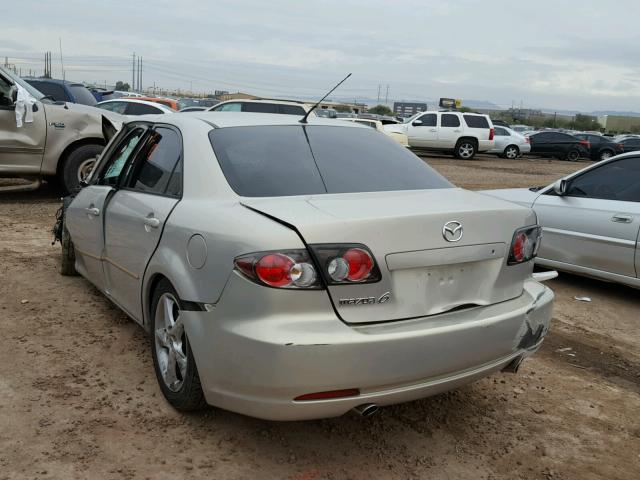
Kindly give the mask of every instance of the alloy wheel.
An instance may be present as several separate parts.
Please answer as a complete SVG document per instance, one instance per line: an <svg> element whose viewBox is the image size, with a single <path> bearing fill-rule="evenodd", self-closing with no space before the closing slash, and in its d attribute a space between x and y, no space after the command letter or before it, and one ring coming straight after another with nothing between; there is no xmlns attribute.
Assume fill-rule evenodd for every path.
<svg viewBox="0 0 640 480"><path fill-rule="evenodd" d="M518 154L518 150L516 147L510 146L512 147L507 147L507 149L505 149L505 154L506 158L510 159L514 159L517 158Z"/></svg>
<svg viewBox="0 0 640 480"><path fill-rule="evenodd" d="M464 159L468 159L472 157L473 157L475 149L474 148L473 144L469 143L470 142L466 142L459 145L458 152L460 158Z"/></svg>
<svg viewBox="0 0 640 480"><path fill-rule="evenodd" d="M165 293L158 299L155 315L155 345L158 364L164 383L171 391L176 392L180 390L183 384L186 374L188 359L186 349L186 340L183 322L180 316L179 304L174 296L169 293Z"/></svg>
<svg viewBox="0 0 640 480"><path fill-rule="evenodd" d="M84 181L88 178L92 171L96 163L96 158L91 158L83 161L78 168L77 173L78 181L79 183Z"/></svg>
<svg viewBox="0 0 640 480"><path fill-rule="evenodd" d="M613 156L611 152L607 150L604 151L600 153L600 160L606 160L612 157Z"/></svg>

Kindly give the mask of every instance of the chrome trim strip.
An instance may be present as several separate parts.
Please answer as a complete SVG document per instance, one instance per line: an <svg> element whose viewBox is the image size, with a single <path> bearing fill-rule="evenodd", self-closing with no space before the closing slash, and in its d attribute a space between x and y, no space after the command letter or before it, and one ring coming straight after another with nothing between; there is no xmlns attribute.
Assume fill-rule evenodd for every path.
<svg viewBox="0 0 640 480"><path fill-rule="evenodd" d="M111 259L107 257L103 256L97 256L93 254L86 252L76 248L75 251L79 253L84 256L100 261L105 261L126 274L137 280L141 279L138 275L132 272L126 268L120 265Z"/></svg>

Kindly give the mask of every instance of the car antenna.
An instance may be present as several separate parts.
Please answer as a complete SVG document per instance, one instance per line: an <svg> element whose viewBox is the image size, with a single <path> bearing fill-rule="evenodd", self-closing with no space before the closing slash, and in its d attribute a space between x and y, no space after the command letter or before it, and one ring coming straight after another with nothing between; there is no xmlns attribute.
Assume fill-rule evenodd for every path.
<svg viewBox="0 0 640 480"><path fill-rule="evenodd" d="M299 122L304 124L308 123L307 120L308 117L322 102L335 90L345 81L353 74L351 73L350 72L347 76L336 85L321 99L309 110Z"/></svg>

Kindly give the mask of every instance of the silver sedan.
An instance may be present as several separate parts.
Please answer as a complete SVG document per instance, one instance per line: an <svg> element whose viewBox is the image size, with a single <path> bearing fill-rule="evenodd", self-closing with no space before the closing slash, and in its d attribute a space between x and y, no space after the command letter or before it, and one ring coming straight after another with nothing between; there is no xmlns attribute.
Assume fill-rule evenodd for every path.
<svg viewBox="0 0 640 480"><path fill-rule="evenodd" d="M532 209L456 188L403 146L369 128L313 117L305 124L296 116L237 113L194 112L188 115L161 115L130 121L109 143L90 179L66 209L62 236L64 273L79 272L150 333L155 372L164 397L178 410L191 410L207 404L265 419L292 420L339 416L352 409L365 416L374 413L378 406L413 400L454 388L500 370L515 371L521 360L536 351L548 330L554 294L531 276L540 233Z"/></svg>
<svg viewBox="0 0 640 480"><path fill-rule="evenodd" d="M549 186L526 189L511 189L484 191L489 195L509 200L534 209L543 228L544 236L536 263L545 266L640 288L640 250L638 244L640 229L640 152L631 152L595 164L566 177Z"/></svg>
<svg viewBox="0 0 640 480"><path fill-rule="evenodd" d="M495 133L494 136L495 145L493 149L488 151L487 153L492 153L510 159L514 159L524 154L530 153L531 149L529 138L507 127L501 126L494 126Z"/></svg>

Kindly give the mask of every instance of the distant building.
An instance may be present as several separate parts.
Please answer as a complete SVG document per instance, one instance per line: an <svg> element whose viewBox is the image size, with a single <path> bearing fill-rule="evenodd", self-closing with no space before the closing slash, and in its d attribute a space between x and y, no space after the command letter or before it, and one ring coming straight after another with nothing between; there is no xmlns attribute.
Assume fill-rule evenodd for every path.
<svg viewBox="0 0 640 480"><path fill-rule="evenodd" d="M605 129L607 133L619 133L640 132L640 117L617 115L606 115L598 117L598 122Z"/></svg>
<svg viewBox="0 0 640 480"><path fill-rule="evenodd" d="M394 114L398 116L405 117L409 117L418 113L421 112L427 111L427 103L407 102L394 102L393 107Z"/></svg>

